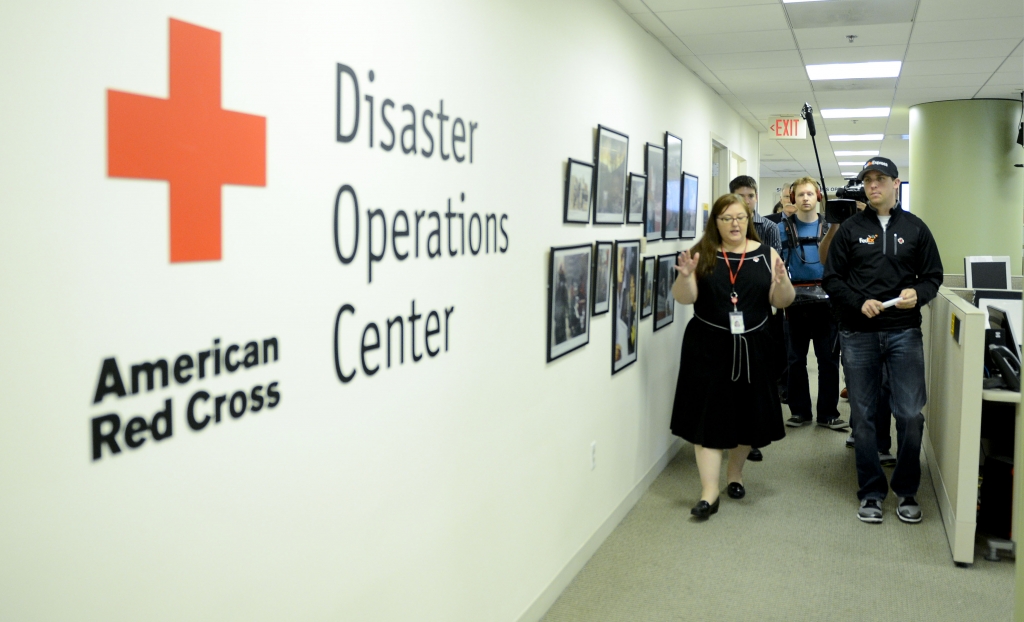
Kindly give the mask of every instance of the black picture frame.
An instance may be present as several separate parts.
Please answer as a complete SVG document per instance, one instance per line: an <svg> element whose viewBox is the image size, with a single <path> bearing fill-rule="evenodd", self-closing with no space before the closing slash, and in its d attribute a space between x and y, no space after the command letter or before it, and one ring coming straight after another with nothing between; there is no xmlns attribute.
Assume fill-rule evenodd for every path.
<svg viewBox="0 0 1024 622"><path fill-rule="evenodd" d="M594 256L593 297L592 316L602 315L609 312L612 288L611 281L614 246L613 242L596 242Z"/></svg>
<svg viewBox="0 0 1024 622"><path fill-rule="evenodd" d="M547 317L547 361L551 362L589 343L590 325L591 267L593 247L590 243L574 246L552 247L550 251Z"/></svg>
<svg viewBox="0 0 1024 622"><path fill-rule="evenodd" d="M616 241L614 255L613 310L611 353L612 374L618 373L636 361L638 357L639 315L640 239Z"/></svg>
<svg viewBox="0 0 1024 622"><path fill-rule="evenodd" d="M663 234L664 186L663 182L665 153L662 147L646 142L645 149L645 173L647 177L647 190L645 194L644 215L644 232L648 242L662 240Z"/></svg>
<svg viewBox="0 0 1024 622"><path fill-rule="evenodd" d="M627 206L627 224L643 224L644 206L646 190L646 175L635 173L629 173L628 195Z"/></svg>
<svg viewBox="0 0 1024 622"><path fill-rule="evenodd" d="M593 191L594 167L593 163L573 159L569 157L566 168L565 192L563 214L563 223L586 224L590 222L591 205L593 201Z"/></svg>
<svg viewBox="0 0 1024 622"><path fill-rule="evenodd" d="M595 146L594 220L594 224L623 224L625 220L626 192L628 161L628 135L598 124Z"/></svg>
<svg viewBox="0 0 1024 622"><path fill-rule="evenodd" d="M643 258L641 270L641 289L640 312L640 318L643 319L652 315L654 306L654 290L655 274L657 258L654 256Z"/></svg>
<svg viewBox="0 0 1024 622"><path fill-rule="evenodd" d="M695 239L697 230L699 178L695 175L683 172L683 198L681 224L682 227L680 235L682 239Z"/></svg>
<svg viewBox="0 0 1024 622"><path fill-rule="evenodd" d="M675 280L676 271L675 267L679 252L658 255L655 282L654 332L674 322L675 299L672 293L672 287Z"/></svg>
<svg viewBox="0 0 1024 622"><path fill-rule="evenodd" d="M663 239L676 239L680 238L681 225L680 210L682 202L682 156L683 144L682 139L666 131L664 140L665 146L664 198Z"/></svg>

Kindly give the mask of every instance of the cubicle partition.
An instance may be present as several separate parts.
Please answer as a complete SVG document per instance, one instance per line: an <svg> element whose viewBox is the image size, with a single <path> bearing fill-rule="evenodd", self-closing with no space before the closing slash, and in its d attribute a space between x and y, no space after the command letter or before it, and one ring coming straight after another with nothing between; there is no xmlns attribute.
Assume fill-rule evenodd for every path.
<svg viewBox="0 0 1024 622"><path fill-rule="evenodd" d="M954 561L959 564L973 563L977 512L982 399L982 376L985 336L984 313L944 285L935 300L922 309L928 402L924 410L926 420L924 448Z"/></svg>

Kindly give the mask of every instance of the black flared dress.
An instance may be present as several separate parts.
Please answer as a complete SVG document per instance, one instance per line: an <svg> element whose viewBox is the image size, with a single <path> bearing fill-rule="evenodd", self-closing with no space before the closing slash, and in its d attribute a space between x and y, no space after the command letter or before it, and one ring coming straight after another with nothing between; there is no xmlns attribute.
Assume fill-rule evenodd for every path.
<svg viewBox="0 0 1024 622"><path fill-rule="evenodd" d="M694 306L694 314L685 331L671 427L673 433L692 443L711 448L726 449L742 445L762 447L785 436L781 407L777 391L777 380L784 364L784 355L767 330L770 312L769 291L772 279L770 247L762 244L758 249L748 252L736 279L735 286L731 285L725 256L719 251L713 273L697 280L698 294ZM731 333L729 313L734 311L730 296L734 290L737 295L737 310L743 313L744 333L735 335ZM740 254L727 253L734 275L741 258Z"/></svg>

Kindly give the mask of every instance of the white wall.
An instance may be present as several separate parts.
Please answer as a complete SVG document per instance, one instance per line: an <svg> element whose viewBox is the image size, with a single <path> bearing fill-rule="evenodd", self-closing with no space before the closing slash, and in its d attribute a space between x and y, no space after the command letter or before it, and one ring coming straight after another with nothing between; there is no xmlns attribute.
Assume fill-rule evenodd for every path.
<svg viewBox="0 0 1024 622"><path fill-rule="evenodd" d="M551 364L545 364L547 260L550 246L640 237L640 226L562 225L563 162L593 157L593 129L600 123L629 134L629 170L642 171L644 141L660 143L666 129L684 138L684 170L699 172L703 203L709 201L709 137L714 133L758 171L757 133L611 1L506 1L240 3L179 1L94 3L16 2L0 6L0 292L0 618L99 620L516 620L537 599L671 445L668 425L687 310L679 308L675 324L654 334L650 318L640 322L639 362L611 377L609 315L593 318L589 345ZM222 32L223 108L267 117L266 187L228 186L222 190L223 259L211 262L169 263L166 182L107 177L106 89L168 97L168 17ZM364 230L357 260L343 266L334 255L333 202L342 183L356 188L364 218L367 209L443 211L450 197L455 209L507 215L508 252L398 261L389 252L368 284ZM473 165L368 148L365 128L347 145L335 140L335 63L354 68L365 93L404 103L477 121ZM127 376L131 364L206 350L217 337L224 345L278 337L279 362L93 405L102 360L114 356ZM343 365L356 366L362 325L409 312L412 298L421 312L453 306L449 352L391 367L343 385L334 374L333 338L336 313L345 302L355 307L342 326ZM92 461L90 421L107 413L150 416L173 399L173 436ZM217 395L278 381L281 405L192 432L184 420L184 404L200 388ZM650 244L648 254L681 250L682 242ZM593 441L597 442L597 468L589 469Z"/></svg>

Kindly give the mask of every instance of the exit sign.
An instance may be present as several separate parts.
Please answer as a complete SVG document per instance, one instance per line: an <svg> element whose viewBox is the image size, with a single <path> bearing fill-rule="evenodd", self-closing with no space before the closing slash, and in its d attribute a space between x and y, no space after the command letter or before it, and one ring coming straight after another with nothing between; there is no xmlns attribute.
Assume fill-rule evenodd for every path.
<svg viewBox="0 0 1024 622"><path fill-rule="evenodd" d="M801 117L777 117L772 119L772 123L769 129L775 139L806 139L806 123Z"/></svg>

